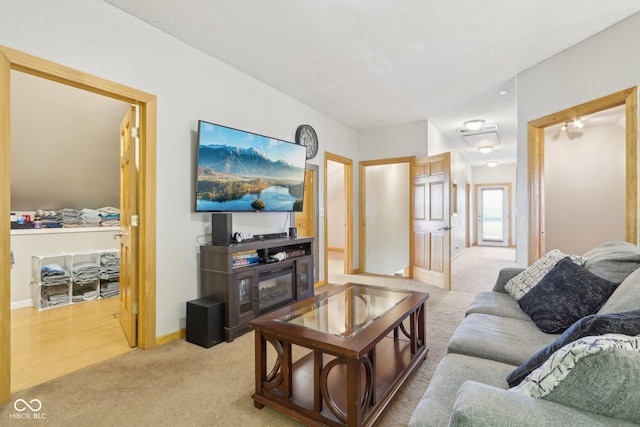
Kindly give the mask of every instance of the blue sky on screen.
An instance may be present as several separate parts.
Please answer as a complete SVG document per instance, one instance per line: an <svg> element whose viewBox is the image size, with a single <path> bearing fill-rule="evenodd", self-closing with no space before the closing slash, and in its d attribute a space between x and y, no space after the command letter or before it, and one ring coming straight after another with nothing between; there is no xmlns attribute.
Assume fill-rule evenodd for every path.
<svg viewBox="0 0 640 427"><path fill-rule="evenodd" d="M255 134L205 122L201 122L200 135L200 143L204 145L226 145L243 148L255 148L272 160L283 160L292 165L303 168L305 167L306 151L305 147L295 144Z"/></svg>

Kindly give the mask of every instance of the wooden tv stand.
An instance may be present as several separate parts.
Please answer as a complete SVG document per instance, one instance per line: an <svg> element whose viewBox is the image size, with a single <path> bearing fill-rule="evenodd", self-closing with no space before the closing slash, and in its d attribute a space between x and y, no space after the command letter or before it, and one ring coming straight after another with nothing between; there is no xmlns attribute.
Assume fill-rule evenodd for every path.
<svg viewBox="0 0 640 427"><path fill-rule="evenodd" d="M204 245L200 246L201 295L224 303L225 308L224 323L224 339L229 342L250 330L249 322L258 316L269 312L285 305L310 297L314 295L313 237L295 238L281 238L249 241L226 246ZM234 260L243 256L255 259L251 253L256 253L259 262L242 266L234 266ZM281 252L288 253L286 259L276 262L270 257Z"/></svg>

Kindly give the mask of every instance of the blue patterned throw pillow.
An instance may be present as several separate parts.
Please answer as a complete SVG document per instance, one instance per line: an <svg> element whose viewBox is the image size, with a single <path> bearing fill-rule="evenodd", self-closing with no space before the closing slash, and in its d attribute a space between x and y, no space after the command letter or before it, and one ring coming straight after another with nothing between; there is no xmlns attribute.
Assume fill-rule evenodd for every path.
<svg viewBox="0 0 640 427"><path fill-rule="evenodd" d="M553 343L539 351L508 375L506 379L509 387L513 387L519 384L533 371L545 363L548 358L560 348L583 337L610 334L636 335L640 334L640 310L619 313L614 313L601 315L595 314L587 316L577 321L568 329Z"/></svg>

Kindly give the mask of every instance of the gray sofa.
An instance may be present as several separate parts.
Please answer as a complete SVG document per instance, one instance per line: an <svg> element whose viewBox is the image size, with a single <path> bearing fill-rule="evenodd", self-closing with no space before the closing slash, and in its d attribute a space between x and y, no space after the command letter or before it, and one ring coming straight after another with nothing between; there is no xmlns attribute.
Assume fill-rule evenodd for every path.
<svg viewBox="0 0 640 427"><path fill-rule="evenodd" d="M509 374L542 349L555 342L562 335L542 332L520 306L517 300L505 291L505 283L525 270L518 268L507 268L500 271L492 291L480 292L469 307L465 317L449 341L447 354L438 365L427 389L410 419L409 426L612 426L637 425L637 415L613 416L604 414L596 408L596 413L548 399L532 397L510 389L506 379ZM640 309L640 250L637 246L623 242L607 242L593 249L584 255L582 266L590 272L619 285L597 312L599 314L627 312ZM622 372L612 369L610 375L626 376L631 383L640 384L640 353L632 353L632 368L626 366ZM593 407L607 406L608 395L596 396L600 401ZM628 398L640 408L640 393ZM571 383L571 392L581 393L580 386ZM638 389L632 384L630 393L638 393ZM591 384L590 389L601 392Z"/></svg>

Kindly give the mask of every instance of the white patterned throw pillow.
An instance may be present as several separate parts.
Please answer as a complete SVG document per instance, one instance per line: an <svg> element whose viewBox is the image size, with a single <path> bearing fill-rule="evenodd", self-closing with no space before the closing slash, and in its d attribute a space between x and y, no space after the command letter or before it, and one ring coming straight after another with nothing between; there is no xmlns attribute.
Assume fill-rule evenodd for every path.
<svg viewBox="0 0 640 427"><path fill-rule="evenodd" d="M546 254L522 272L508 281L504 287L506 292L518 301L535 286L539 283L542 278L562 259L568 256L572 261L581 266L586 262L586 258L575 255L566 254L556 248Z"/></svg>
<svg viewBox="0 0 640 427"><path fill-rule="evenodd" d="M585 337L566 345L552 354L546 362L526 377L520 385L509 389L514 392L535 398L547 400L586 411L638 424L640 420L640 406L638 402L640 389L640 335L634 336L615 334Z"/></svg>

